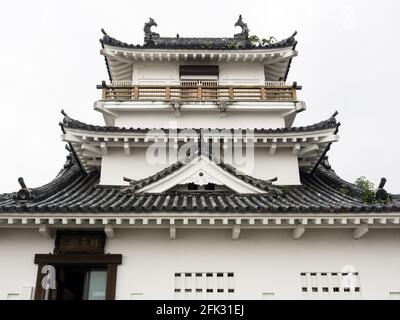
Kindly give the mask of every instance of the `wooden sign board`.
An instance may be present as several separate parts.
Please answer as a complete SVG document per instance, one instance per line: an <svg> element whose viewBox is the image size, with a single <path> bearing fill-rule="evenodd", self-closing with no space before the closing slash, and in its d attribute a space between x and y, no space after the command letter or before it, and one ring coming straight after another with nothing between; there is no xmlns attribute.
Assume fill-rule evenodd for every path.
<svg viewBox="0 0 400 320"><path fill-rule="evenodd" d="M105 236L103 232L72 232L62 231L57 233L56 243L55 248L55 253L97 253L104 254Z"/></svg>

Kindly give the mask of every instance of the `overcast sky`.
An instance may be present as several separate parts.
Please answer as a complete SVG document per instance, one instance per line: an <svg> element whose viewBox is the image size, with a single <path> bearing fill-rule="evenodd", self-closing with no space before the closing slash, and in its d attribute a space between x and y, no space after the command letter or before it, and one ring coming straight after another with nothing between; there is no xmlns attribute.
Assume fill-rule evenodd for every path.
<svg viewBox="0 0 400 320"><path fill-rule="evenodd" d="M307 103L307 110L297 116L295 125L311 124L327 118L337 109L340 122L340 141L333 145L328 155L331 163L338 174L350 182L363 175L376 184L382 176L387 178L386 190L393 193L400 193L400 80L399 38L400 22L400 0L361 1L331 1L311 0L271 1L267 0L223 1L210 0L191 1L131 1L120 0L106 1L74 1L14 0L3 1L0 13L0 67L1 141L0 193L18 190L17 177L23 176L29 188L50 182L62 167L67 153L60 139L61 130L58 124L62 117L59 110L64 109L70 116L89 123L104 124L101 115L93 110L93 102L101 97L95 86L108 79L104 59L99 53L102 26L112 36L129 43L143 43L143 23L151 16L159 23L155 31L165 36L231 36L239 30L232 27L240 13L253 34L263 37L275 36L279 40L298 30L298 55L293 61L288 81L297 81L303 88L298 97Z"/></svg>

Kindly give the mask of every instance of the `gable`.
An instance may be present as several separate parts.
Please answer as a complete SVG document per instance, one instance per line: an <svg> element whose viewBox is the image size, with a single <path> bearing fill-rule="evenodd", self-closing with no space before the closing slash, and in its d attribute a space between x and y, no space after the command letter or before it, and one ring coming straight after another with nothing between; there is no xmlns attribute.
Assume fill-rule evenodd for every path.
<svg viewBox="0 0 400 320"><path fill-rule="evenodd" d="M233 174L227 171L211 160L204 156L199 156L190 162L184 165L179 169L169 175L164 177L161 179L139 189L137 192L142 193L162 193L178 185L193 183L200 186L205 185L210 183L225 186L238 193L253 193L255 194L267 192L254 186L242 180Z"/></svg>

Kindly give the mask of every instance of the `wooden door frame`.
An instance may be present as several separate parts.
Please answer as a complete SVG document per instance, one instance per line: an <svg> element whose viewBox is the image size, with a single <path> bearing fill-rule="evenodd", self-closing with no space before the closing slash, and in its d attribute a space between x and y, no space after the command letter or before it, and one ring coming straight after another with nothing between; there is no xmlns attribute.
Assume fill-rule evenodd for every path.
<svg viewBox="0 0 400 320"><path fill-rule="evenodd" d="M41 283L43 276L41 272L43 265L49 265L58 266L63 265L97 267L105 267L107 271L106 296L106 300L115 300L117 266L122 263L122 254L35 254L34 263L38 265L38 267L36 283L34 299L37 300L43 300L46 291L42 287Z"/></svg>

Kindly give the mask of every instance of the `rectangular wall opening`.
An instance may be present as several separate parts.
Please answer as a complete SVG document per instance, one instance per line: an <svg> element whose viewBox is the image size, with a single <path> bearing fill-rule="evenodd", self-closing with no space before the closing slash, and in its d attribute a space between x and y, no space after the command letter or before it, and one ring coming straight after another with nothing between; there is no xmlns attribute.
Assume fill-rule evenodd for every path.
<svg viewBox="0 0 400 320"><path fill-rule="evenodd" d="M361 299L361 290L359 276L359 272L303 272L300 274L301 282L301 290L302 294L305 299Z"/></svg>
<svg viewBox="0 0 400 320"><path fill-rule="evenodd" d="M235 294L234 281L234 272L181 272L179 273L175 273L174 278L175 289L174 290L176 299L233 299Z"/></svg>

